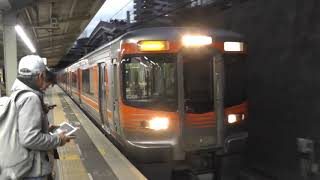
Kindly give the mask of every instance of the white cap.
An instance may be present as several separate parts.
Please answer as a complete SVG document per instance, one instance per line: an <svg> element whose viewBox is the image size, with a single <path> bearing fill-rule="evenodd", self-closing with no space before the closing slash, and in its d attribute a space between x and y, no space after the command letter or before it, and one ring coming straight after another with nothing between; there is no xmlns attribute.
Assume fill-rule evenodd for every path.
<svg viewBox="0 0 320 180"><path fill-rule="evenodd" d="M18 70L18 74L21 75L27 76L34 75L38 74L38 73L46 71L46 67L44 63L42 58L40 56L36 55L27 55L20 60Z"/></svg>

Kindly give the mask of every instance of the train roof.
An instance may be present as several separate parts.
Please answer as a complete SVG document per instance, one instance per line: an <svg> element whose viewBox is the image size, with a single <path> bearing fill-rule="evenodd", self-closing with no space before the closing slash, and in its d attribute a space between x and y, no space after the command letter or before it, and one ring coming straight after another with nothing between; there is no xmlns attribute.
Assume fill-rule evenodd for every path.
<svg viewBox="0 0 320 180"><path fill-rule="evenodd" d="M212 36L214 41L243 41L243 37L239 34L231 31L222 30L218 29L209 29L197 27L155 27L151 28L143 28L135 30L130 31L107 43L101 46L78 60L77 62L88 57L97 52L117 42L121 41L125 43L128 42L133 42L131 41L137 42L141 40L163 40L176 41L180 40L183 35L188 34L202 34Z"/></svg>
<svg viewBox="0 0 320 180"><path fill-rule="evenodd" d="M241 40L243 39L241 35L240 34L229 31L214 29L210 29L191 27L156 27L154 28L144 28L128 32L121 37L122 40L129 40L133 38L139 40L153 39L162 40L180 40L181 36L185 35L186 34L202 34L212 36L214 40L222 41L229 40Z"/></svg>

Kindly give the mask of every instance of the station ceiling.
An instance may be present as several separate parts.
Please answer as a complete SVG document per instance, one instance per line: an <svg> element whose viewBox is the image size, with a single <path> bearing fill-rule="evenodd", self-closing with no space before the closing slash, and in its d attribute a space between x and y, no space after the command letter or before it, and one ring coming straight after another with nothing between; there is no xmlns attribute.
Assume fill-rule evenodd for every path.
<svg viewBox="0 0 320 180"><path fill-rule="evenodd" d="M18 22L25 28L37 49L38 54L47 58L48 66L55 66L68 51L93 17L105 1L106 0L9 0L12 8L17 11Z"/></svg>

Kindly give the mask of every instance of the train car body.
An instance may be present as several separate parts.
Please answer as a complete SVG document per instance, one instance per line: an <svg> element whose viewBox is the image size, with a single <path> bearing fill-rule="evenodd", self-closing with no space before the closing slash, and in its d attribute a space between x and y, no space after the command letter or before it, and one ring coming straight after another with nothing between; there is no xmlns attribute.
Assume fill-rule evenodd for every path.
<svg viewBox="0 0 320 180"><path fill-rule="evenodd" d="M75 63L65 69L60 73L59 84L96 122L100 126L125 148L132 158L144 162L161 162L186 160L189 154L193 154L201 152L212 153L219 151L228 152L236 150L243 145L246 139L245 123L247 116L246 87L246 68L245 64L246 46L241 36L232 32L194 28L168 27L164 28L147 28L129 32L109 43L88 54Z"/></svg>

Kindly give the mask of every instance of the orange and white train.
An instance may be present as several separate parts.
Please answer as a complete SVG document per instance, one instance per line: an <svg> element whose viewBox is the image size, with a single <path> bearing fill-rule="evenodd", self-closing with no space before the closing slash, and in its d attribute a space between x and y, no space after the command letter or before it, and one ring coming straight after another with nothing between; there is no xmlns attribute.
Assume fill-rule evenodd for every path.
<svg viewBox="0 0 320 180"><path fill-rule="evenodd" d="M207 161L206 153L214 156L217 151L226 153L236 151L245 143L247 136L246 130L247 108L246 85L246 44L240 35L232 32L220 30L210 30L198 28L174 27L164 27L162 28L146 28L129 32L102 46L78 60L77 62L66 68L59 75L59 85L89 114L99 126L123 147L130 157L143 162L163 162L188 161L194 157ZM206 166L212 166L208 162Z"/></svg>

